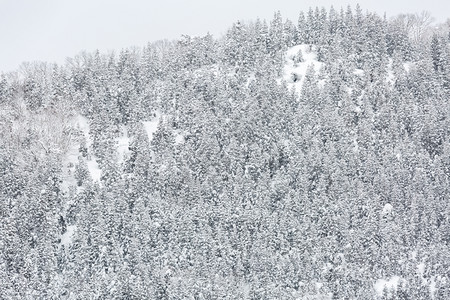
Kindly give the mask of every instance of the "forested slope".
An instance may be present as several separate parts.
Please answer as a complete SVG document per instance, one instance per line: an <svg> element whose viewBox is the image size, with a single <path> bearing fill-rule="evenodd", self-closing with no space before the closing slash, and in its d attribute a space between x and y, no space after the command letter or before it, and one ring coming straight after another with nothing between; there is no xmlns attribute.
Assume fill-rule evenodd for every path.
<svg viewBox="0 0 450 300"><path fill-rule="evenodd" d="M434 28L418 16L405 15L390 19L357 9L310 9L293 22L276 13L270 22L234 23L223 38L182 36L178 41L161 41L115 53L82 53L64 65L28 64L16 73L0 74L0 299L449 299L450 289L450 24Z"/></svg>

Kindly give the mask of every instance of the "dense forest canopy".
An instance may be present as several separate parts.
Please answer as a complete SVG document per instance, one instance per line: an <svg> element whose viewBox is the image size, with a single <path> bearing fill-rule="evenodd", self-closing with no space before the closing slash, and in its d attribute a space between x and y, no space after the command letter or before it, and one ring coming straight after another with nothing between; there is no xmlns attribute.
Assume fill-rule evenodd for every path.
<svg viewBox="0 0 450 300"><path fill-rule="evenodd" d="M222 38L182 36L179 40L150 43L142 49L131 48L115 53L82 53L61 66L42 63L23 64L21 71L0 75L0 299L449 299L450 288L450 23L434 25L429 14L403 15L390 19L357 8L313 8L299 14L298 20L286 20L277 12L270 21L235 22Z"/></svg>

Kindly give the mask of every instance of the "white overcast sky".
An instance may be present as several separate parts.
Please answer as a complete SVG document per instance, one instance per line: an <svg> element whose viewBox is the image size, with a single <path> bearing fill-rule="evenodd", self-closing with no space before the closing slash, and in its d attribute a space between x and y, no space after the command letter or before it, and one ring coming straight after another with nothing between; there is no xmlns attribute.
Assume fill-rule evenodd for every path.
<svg viewBox="0 0 450 300"><path fill-rule="evenodd" d="M0 0L0 73L17 69L23 61L45 61L63 63L66 57L71 57L83 50L91 51L97 49L101 51L116 50L131 46L144 46L147 42L163 39L176 39L183 34L194 35L203 35L209 32L217 37L222 35L232 23L238 20L254 20L258 17L270 20L276 10L280 10L284 18L288 18L296 22L300 11L307 11L308 7L323 6L328 9L332 5L337 9L350 5L354 8L358 2L363 10L375 11L381 14L386 13L388 17L401 13L411 13L429 11L440 23L450 18L450 0L411 0L407 1L383 0L370 1L288 0L259 1L255 0L194 0L190 1L174 0L147 0Z"/></svg>

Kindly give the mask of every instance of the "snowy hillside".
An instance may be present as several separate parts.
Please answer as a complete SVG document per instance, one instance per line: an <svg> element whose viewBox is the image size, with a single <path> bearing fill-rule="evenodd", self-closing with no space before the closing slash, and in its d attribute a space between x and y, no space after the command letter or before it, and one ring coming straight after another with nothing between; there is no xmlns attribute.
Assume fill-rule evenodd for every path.
<svg viewBox="0 0 450 300"><path fill-rule="evenodd" d="M366 299L383 300L414 299L450 300L450 138L450 71L449 24L431 27L418 16L406 14L389 18L357 8L318 8L299 13L298 20L285 20L278 11L270 21L235 22L223 36L183 36L175 41L162 41L114 53L84 52L61 65L29 63L18 72L0 75L0 299L323 299Z"/></svg>
<svg viewBox="0 0 450 300"><path fill-rule="evenodd" d="M157 131L159 122L160 122L161 116L160 112L157 112L153 120L149 121L144 121L143 124L145 129L148 136L149 141L152 141L153 137L153 136L156 132Z"/></svg>

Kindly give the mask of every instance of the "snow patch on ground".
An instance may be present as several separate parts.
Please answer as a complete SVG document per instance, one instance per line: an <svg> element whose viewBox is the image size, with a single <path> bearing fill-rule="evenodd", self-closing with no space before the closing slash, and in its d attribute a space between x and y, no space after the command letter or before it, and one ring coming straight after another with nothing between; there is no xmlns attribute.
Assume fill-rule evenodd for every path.
<svg viewBox="0 0 450 300"><path fill-rule="evenodd" d="M95 159L94 159L87 161L88 170L89 170L91 177L94 182L100 182L101 174L101 170L98 165L98 164Z"/></svg>
<svg viewBox="0 0 450 300"><path fill-rule="evenodd" d="M436 289L436 285L435 276L432 276L430 284L430 292L432 299L435 299L434 294L435 296Z"/></svg>
<svg viewBox="0 0 450 300"><path fill-rule="evenodd" d="M69 225L68 227L67 225L66 231L65 233L61 235L59 246L58 248L62 247L63 246L67 256L69 252L69 250L68 246L72 243L75 231L77 230L77 226L75 225Z"/></svg>
<svg viewBox="0 0 450 300"><path fill-rule="evenodd" d="M79 128L83 133L86 140L86 146L88 150L88 153L92 153L92 140L89 133L89 122L87 118L83 116L79 115L77 117L77 124ZM91 154L92 155L88 155L88 159L87 163L88 169L94 182L100 182L101 172L101 170L98 165L96 158Z"/></svg>
<svg viewBox="0 0 450 300"><path fill-rule="evenodd" d="M384 288L387 288L388 291L396 290L400 282L404 280L401 277L397 276L392 276L389 280L381 279L379 279L375 282L374 287L374 288L376 292L379 297L382 297Z"/></svg>
<svg viewBox="0 0 450 300"><path fill-rule="evenodd" d="M72 133L70 144L64 158L62 165L63 181L61 185L61 188L66 194L71 186L76 187L76 181L74 175L76 166L79 162L79 158L81 155L80 150L81 136ZM91 176L94 182L100 182L101 172L95 157L92 154L92 140L89 134L89 124L88 119L80 115L76 115L70 122L70 127L79 130L86 141L86 145L88 152L88 157L86 162Z"/></svg>
<svg viewBox="0 0 450 300"><path fill-rule="evenodd" d="M130 139L128 135L127 129L124 125L121 129L121 136L119 136L116 140L117 144L118 160L117 160L119 164L125 161L130 152L129 147L130 143Z"/></svg>
<svg viewBox="0 0 450 300"><path fill-rule="evenodd" d="M72 239L75 231L76 229L76 225L71 225L66 227L68 228L67 229L65 233L61 235L61 238L60 245L62 245L66 246L72 243Z"/></svg>
<svg viewBox="0 0 450 300"><path fill-rule="evenodd" d="M177 131L175 131L175 144L182 144L184 141L184 136L181 132Z"/></svg>
<svg viewBox="0 0 450 300"><path fill-rule="evenodd" d="M246 84L244 85L248 88L251 82L256 80L255 74L253 72L248 78Z"/></svg>
<svg viewBox="0 0 450 300"><path fill-rule="evenodd" d="M158 126L161 121L165 122L168 120L168 116L162 115L158 110L152 120L148 121L143 121L142 123L147 134L150 143L153 139L154 135L156 132L158 128ZM186 136L186 132L180 129L174 129L173 132L175 140L176 145L184 143L185 139L183 138Z"/></svg>
<svg viewBox="0 0 450 300"><path fill-rule="evenodd" d="M423 263L418 264L417 267L417 272L420 277L423 277L424 276L425 268L425 263L421 262Z"/></svg>
<svg viewBox="0 0 450 300"><path fill-rule="evenodd" d="M393 70L393 60L391 59L390 58L388 64L387 68L387 72L386 81L391 84L394 84L395 82L395 76Z"/></svg>
<svg viewBox="0 0 450 300"><path fill-rule="evenodd" d="M285 65L283 71L283 78L288 84L288 88L295 88L295 91L300 94L308 67L312 65L317 75L320 70L323 64L317 60L317 56L314 50L315 50L313 46L303 44L301 45L297 45L292 47L287 50L286 57Z"/></svg>
<svg viewBox="0 0 450 300"><path fill-rule="evenodd" d="M403 66L406 72L408 73L410 71L411 67L411 63L407 62L403 64Z"/></svg>
<svg viewBox="0 0 450 300"><path fill-rule="evenodd" d="M386 203L383 208L382 213L384 215L391 214L393 210L393 207L390 203Z"/></svg>
<svg viewBox="0 0 450 300"><path fill-rule="evenodd" d="M76 181L73 175L75 171L75 167L78 162L78 156L80 155L79 150L79 143L72 140L69 148L65 155L62 165L62 178L61 189L63 193L67 193L69 190L69 186L76 186Z"/></svg>
<svg viewBox="0 0 450 300"><path fill-rule="evenodd" d="M360 69L355 69L353 73L355 75L359 76L363 76L364 74L364 70Z"/></svg>
<svg viewBox="0 0 450 300"><path fill-rule="evenodd" d="M150 121L143 121L144 128L146 131L148 136L149 142L151 142L154 134L157 130L159 122L160 122L161 116L160 112L156 112L156 116Z"/></svg>
<svg viewBox="0 0 450 300"><path fill-rule="evenodd" d="M436 286L437 282L441 282L440 283L445 285L447 280L446 280L445 276L444 278L440 276L432 276L430 280L430 285L429 285L431 297L433 299L435 299L435 294L437 291L437 290Z"/></svg>
<svg viewBox="0 0 450 300"><path fill-rule="evenodd" d="M355 153L359 153L359 146L356 136L353 139L353 152Z"/></svg>
<svg viewBox="0 0 450 300"><path fill-rule="evenodd" d="M348 94L351 95L354 89L355 88L350 87L346 87L347 91Z"/></svg>

